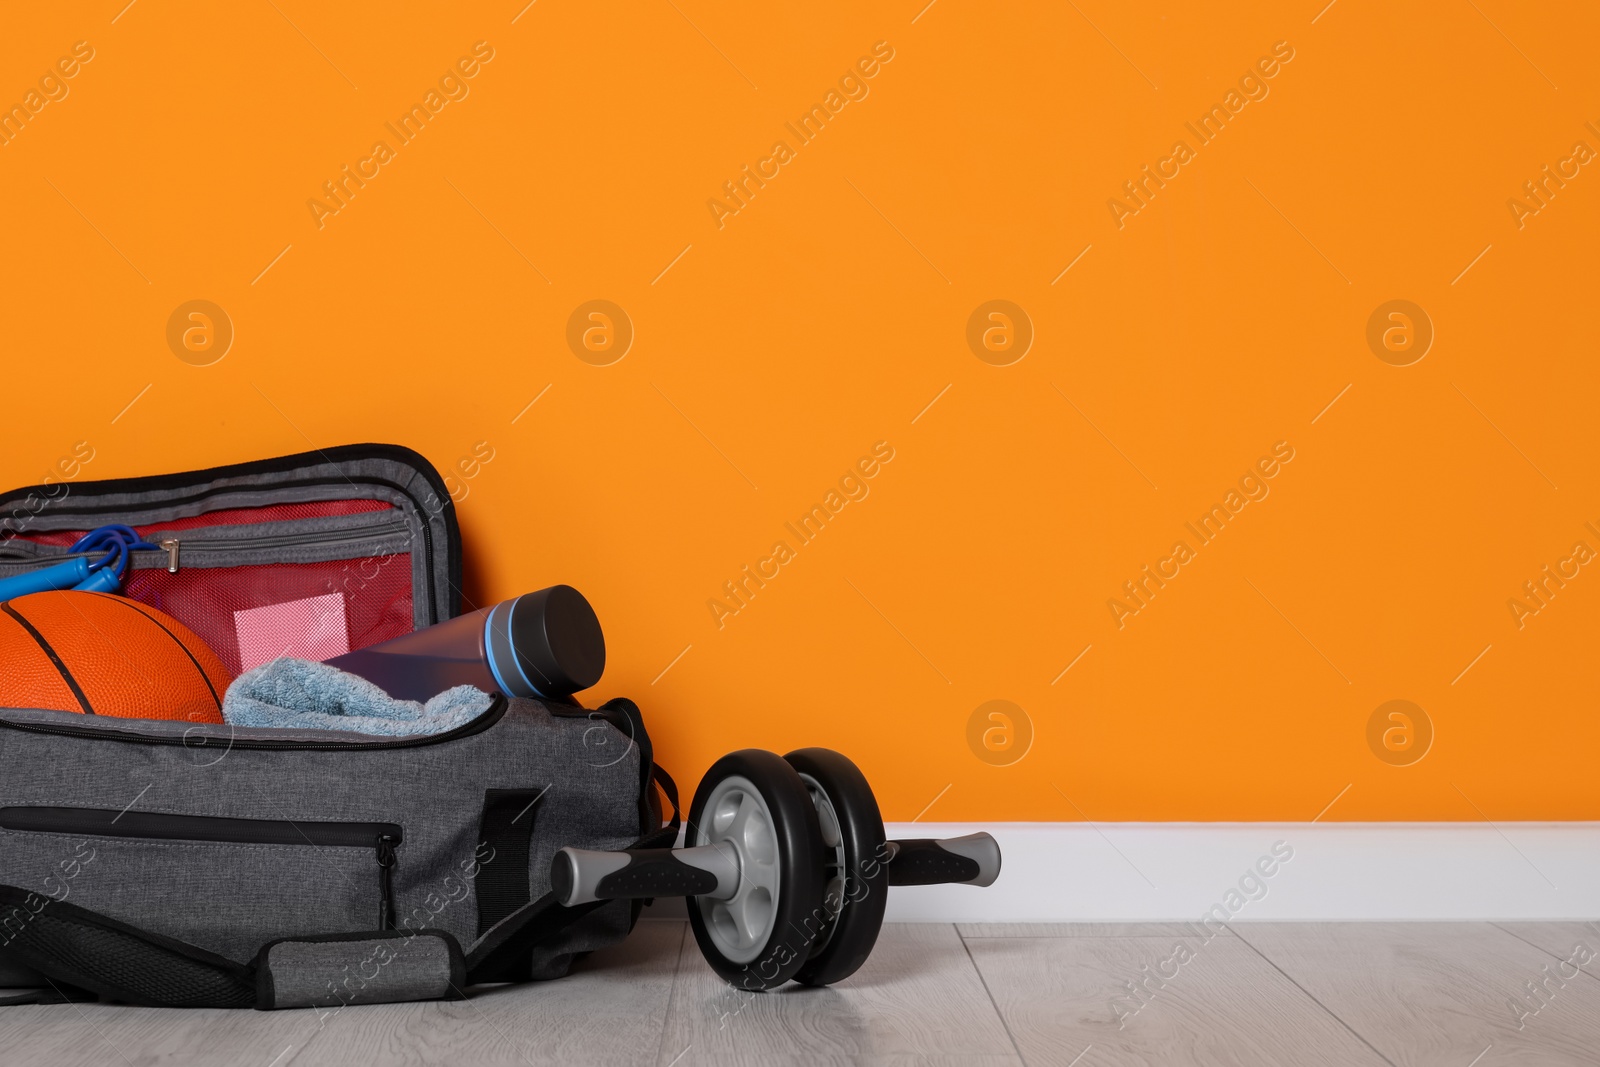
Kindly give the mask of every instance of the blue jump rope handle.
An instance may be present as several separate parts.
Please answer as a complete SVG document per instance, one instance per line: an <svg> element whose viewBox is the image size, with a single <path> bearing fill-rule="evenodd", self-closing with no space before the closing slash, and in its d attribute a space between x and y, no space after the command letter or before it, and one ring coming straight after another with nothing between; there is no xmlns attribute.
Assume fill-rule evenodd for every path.
<svg viewBox="0 0 1600 1067"><path fill-rule="evenodd" d="M132 550L159 550L159 546L143 541L135 530L125 525L113 524L95 528L69 547L69 553L85 553L77 558L34 571L0 579L0 602L42 591L71 589L85 591L113 593L120 591L121 579L128 567ZM91 561L90 554L105 552L104 556Z"/></svg>
<svg viewBox="0 0 1600 1067"><path fill-rule="evenodd" d="M90 561L86 558L79 558L45 568L0 579L0 602L36 592L72 588L89 588L85 583L95 580L90 573ZM116 579L114 573L110 575L114 586Z"/></svg>
<svg viewBox="0 0 1600 1067"><path fill-rule="evenodd" d="M91 574L84 580L70 587L75 590L110 593L118 593L121 587L121 583L114 569L110 567L106 567Z"/></svg>

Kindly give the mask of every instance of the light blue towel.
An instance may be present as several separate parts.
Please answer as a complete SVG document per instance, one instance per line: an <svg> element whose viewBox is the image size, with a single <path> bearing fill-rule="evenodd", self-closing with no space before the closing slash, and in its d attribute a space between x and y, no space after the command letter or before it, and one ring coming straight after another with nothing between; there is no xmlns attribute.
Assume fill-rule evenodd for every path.
<svg viewBox="0 0 1600 1067"><path fill-rule="evenodd" d="M221 711L226 723L236 726L336 730L383 736L407 736L440 733L465 724L489 708L490 695L470 685L456 686L433 697L425 704L393 698L370 681L327 664L291 658L281 658L241 674L227 690Z"/></svg>

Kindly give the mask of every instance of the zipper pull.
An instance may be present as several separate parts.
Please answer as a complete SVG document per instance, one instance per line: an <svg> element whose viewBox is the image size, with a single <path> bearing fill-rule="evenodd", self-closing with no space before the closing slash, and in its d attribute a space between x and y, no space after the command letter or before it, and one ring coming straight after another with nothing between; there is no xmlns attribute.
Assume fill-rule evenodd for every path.
<svg viewBox="0 0 1600 1067"><path fill-rule="evenodd" d="M392 870L396 863L395 838L389 835L381 835L377 837L376 848L377 860L379 867L380 895L378 925L379 930L393 929L393 907Z"/></svg>
<svg viewBox="0 0 1600 1067"><path fill-rule="evenodd" d="M174 574L178 573L179 567L180 540L175 538L168 538L159 542L160 547L166 551L168 556L168 572Z"/></svg>
<svg viewBox="0 0 1600 1067"><path fill-rule="evenodd" d="M389 835L380 835L377 839L377 857L380 868L388 869L395 865L396 858L395 849L396 839Z"/></svg>

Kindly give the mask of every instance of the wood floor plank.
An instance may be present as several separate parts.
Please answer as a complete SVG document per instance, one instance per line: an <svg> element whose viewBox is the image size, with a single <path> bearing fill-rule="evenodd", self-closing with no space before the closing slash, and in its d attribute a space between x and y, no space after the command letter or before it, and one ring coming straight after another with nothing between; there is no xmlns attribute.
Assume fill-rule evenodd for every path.
<svg viewBox="0 0 1600 1067"><path fill-rule="evenodd" d="M743 994L714 977L683 922L643 922L627 941L584 960L565 980L481 991L472 1001L351 1007L324 1019L310 1010L275 1012L147 1009L102 1004L4 1008L0 1062L61 1065L332 1067L448 1063L464 1067L539 1064L732 1064L1005 1063L1068 1064L1082 1052L1078 1067L1170 1062L1221 1067L1261 1064L1378 1064L1460 1067L1506 1064L1595 1064L1600 1043L1600 956L1579 977L1558 967L1579 941L1600 954L1600 935L1587 923L1240 924L1207 943L1184 924L969 924L964 942L954 926L888 925L863 971L835 989ZM1179 943L1191 956L1140 1008L1126 987L1170 956ZM1543 981L1543 1000L1526 999L1520 1029L1511 1001ZM1121 1026L1110 1002L1120 996Z"/></svg>
<svg viewBox="0 0 1600 1067"><path fill-rule="evenodd" d="M1123 922L1042 923L957 923L957 931L963 938L1036 937L1135 937L1185 938L1195 935L1197 924L1162 922L1139 923Z"/></svg>
<svg viewBox="0 0 1600 1067"><path fill-rule="evenodd" d="M1548 1000L1534 1000L1524 984L1541 982L1557 962L1548 954L1487 923L1359 923L1303 924L1254 923L1235 926L1235 934L1251 943L1396 1064L1463 1067L1484 1052L1481 1066L1595 1064L1600 1046L1600 985L1574 976L1559 986L1550 984ZM1514 1004L1543 1005L1536 1015L1520 1016Z"/></svg>
<svg viewBox="0 0 1600 1067"><path fill-rule="evenodd" d="M1257 1065L1382 1065L1382 1059L1242 941L1220 933L1207 943L1202 937L1161 939L1130 937L967 938L968 948L1028 1064L1066 1064L1082 1054L1081 1067L1106 1067L1117 1064L1182 1064L1197 1067L1253 1067ZM1146 983L1147 993L1141 1005L1128 983ZM1160 973L1171 975L1162 986Z"/></svg>
<svg viewBox="0 0 1600 1067"><path fill-rule="evenodd" d="M1571 960L1580 963L1582 971L1600 982L1600 921L1543 922L1496 922L1496 927L1553 955L1559 960ZM1585 952L1597 954L1588 964L1581 964Z"/></svg>
<svg viewBox="0 0 1600 1067"><path fill-rule="evenodd" d="M71 1004L28 1007L3 1008L4 1029L0 1031L0 1063L48 1064L52 1067L111 1067L126 1064L192 1065L196 1067L230 1064L269 1064L276 1056L281 1067L290 1059L284 1053L298 1047L317 1031L309 1012L264 1013L246 1009L177 1009Z"/></svg>
<svg viewBox="0 0 1600 1067"><path fill-rule="evenodd" d="M886 924L867 963L853 977L830 989L811 989L790 985L773 992L753 994L727 986L704 962L692 934L686 940L658 1067L756 1063L785 1065L854 1064L1018 1064L1016 1052L953 926L940 924Z"/></svg>

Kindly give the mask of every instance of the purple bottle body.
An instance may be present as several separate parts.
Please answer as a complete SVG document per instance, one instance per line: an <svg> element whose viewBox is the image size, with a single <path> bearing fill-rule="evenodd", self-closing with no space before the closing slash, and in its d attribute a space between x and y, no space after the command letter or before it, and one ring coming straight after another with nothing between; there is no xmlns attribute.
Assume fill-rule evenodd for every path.
<svg viewBox="0 0 1600 1067"><path fill-rule="evenodd" d="M603 635L593 609L577 590L561 584L480 609L391 640L330 659L327 663L365 678L398 699L425 701L448 688L464 684L513 696L568 701L572 694L595 684L603 671L605 655Z"/></svg>

